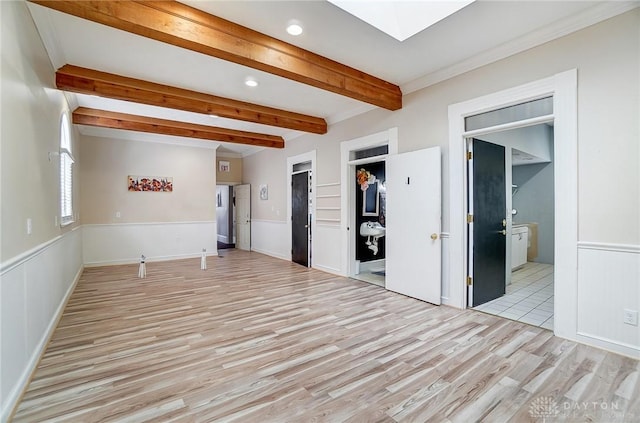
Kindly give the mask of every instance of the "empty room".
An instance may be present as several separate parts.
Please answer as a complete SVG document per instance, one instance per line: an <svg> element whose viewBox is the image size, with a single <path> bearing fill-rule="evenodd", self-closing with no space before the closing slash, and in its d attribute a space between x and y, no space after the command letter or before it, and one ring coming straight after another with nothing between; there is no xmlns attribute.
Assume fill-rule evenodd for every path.
<svg viewBox="0 0 640 423"><path fill-rule="evenodd" d="M94 1L12 0L0 2L1 21L0 422L473 422L638 422L640 411L640 1L217 1Z"/></svg>

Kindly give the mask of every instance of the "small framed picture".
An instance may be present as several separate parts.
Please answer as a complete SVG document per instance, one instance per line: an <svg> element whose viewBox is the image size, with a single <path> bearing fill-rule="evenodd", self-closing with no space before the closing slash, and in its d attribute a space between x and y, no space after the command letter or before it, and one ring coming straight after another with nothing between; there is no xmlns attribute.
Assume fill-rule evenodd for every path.
<svg viewBox="0 0 640 423"><path fill-rule="evenodd" d="M260 184L259 191L260 199L263 200L267 200L268 198L268 185L264 184L262 184L261 186Z"/></svg>
<svg viewBox="0 0 640 423"><path fill-rule="evenodd" d="M222 172L230 172L230 162L228 161L219 161L219 171Z"/></svg>

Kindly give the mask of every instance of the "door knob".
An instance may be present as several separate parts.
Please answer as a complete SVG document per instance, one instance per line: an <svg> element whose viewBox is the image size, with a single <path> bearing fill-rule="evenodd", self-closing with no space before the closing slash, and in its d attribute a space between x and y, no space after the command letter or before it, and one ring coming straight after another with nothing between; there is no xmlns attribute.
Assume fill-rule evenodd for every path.
<svg viewBox="0 0 640 423"><path fill-rule="evenodd" d="M433 240L437 240L438 239L438 235L436 233L432 233L434 234L431 234L430 238Z"/></svg>
<svg viewBox="0 0 640 423"><path fill-rule="evenodd" d="M503 219L502 222L502 226L506 228L507 224L507 223L506 219Z"/></svg>
<svg viewBox="0 0 640 423"><path fill-rule="evenodd" d="M506 236L506 232L507 234L506 230L502 229L504 230L501 231L502 235Z"/></svg>

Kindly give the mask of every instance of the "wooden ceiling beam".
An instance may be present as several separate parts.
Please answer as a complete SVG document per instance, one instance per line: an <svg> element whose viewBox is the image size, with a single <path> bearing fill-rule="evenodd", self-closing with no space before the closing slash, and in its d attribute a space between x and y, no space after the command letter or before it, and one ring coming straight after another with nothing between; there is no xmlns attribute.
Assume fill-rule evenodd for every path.
<svg viewBox="0 0 640 423"><path fill-rule="evenodd" d="M318 134L326 134L328 125L324 119L211 95L141 80L80 67L66 64L56 72L56 86L61 90L110 98L210 115L280 127Z"/></svg>
<svg viewBox="0 0 640 423"><path fill-rule="evenodd" d="M175 1L124 1L102 0L87 1L49 0L31 0L33 3L129 32L263 71L391 110L402 108L402 93L398 86L327 58Z"/></svg>
<svg viewBox="0 0 640 423"><path fill-rule="evenodd" d="M276 148L284 148L284 141L282 137L270 135L182 122L134 115L80 107L72 113L72 123L77 124L158 134L193 138L232 143L244 144L256 146Z"/></svg>

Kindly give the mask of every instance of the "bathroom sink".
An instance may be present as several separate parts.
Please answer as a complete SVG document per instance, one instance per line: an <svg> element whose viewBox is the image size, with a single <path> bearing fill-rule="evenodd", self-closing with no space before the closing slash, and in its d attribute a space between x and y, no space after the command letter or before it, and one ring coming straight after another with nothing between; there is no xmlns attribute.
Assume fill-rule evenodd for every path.
<svg viewBox="0 0 640 423"><path fill-rule="evenodd" d="M363 222L360 227L360 236L368 236L381 237L385 235L385 228L379 222L371 221Z"/></svg>

